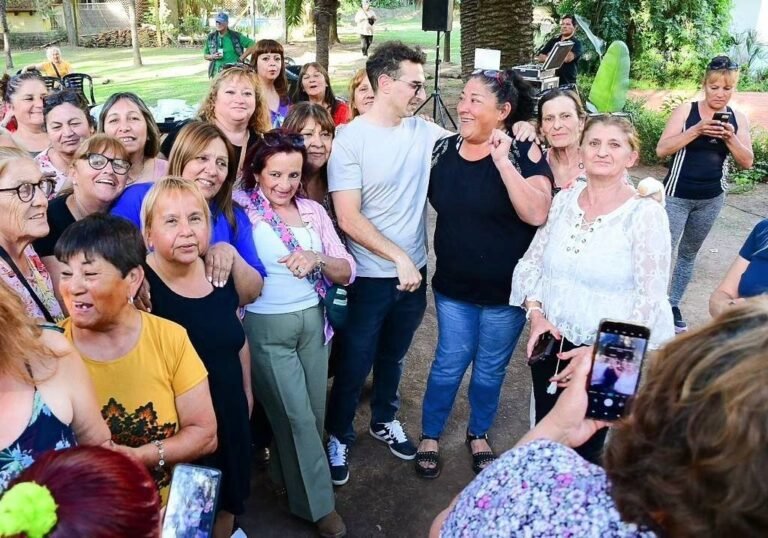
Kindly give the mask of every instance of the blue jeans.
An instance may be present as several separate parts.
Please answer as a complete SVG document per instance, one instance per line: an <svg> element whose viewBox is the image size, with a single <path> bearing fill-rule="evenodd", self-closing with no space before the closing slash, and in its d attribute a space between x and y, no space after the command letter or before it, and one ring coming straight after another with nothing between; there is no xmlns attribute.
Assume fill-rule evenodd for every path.
<svg viewBox="0 0 768 538"><path fill-rule="evenodd" d="M438 325L438 342L424 397L422 416L422 431L424 436L438 438L442 432L455 400L456 394L468 366L473 364L468 393L470 408L468 432L474 435L483 435L491 428L496 413L507 366L526 321L523 309L512 306L485 306L454 300L434 291Z"/></svg>
<svg viewBox="0 0 768 538"><path fill-rule="evenodd" d="M341 350L329 402L326 418L326 429L343 443L351 444L355 437L353 423L357 406L362 388L369 373L373 370L373 394L371 399L372 423L393 421L399 408L398 388L402 373L404 360L414 335L422 320L426 307L426 267L420 270L423 279L420 288L414 292L397 291L398 278L357 278L348 291L349 318L340 338Z"/></svg>

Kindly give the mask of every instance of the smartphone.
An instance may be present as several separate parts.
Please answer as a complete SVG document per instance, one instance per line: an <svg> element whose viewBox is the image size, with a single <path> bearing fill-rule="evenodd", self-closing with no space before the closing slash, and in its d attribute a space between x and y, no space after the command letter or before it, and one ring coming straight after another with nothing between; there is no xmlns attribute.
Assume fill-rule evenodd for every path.
<svg viewBox="0 0 768 538"><path fill-rule="evenodd" d="M221 481L221 471L212 468L188 464L177 464L174 468L163 527L162 538L184 538L188 537L203 538L208 538L212 536L214 525Z"/></svg>
<svg viewBox="0 0 768 538"><path fill-rule="evenodd" d="M528 360L528 366L532 365L540 361L545 360L554 356L558 342L550 332L547 332L540 335L532 351L531 357Z"/></svg>
<svg viewBox="0 0 768 538"><path fill-rule="evenodd" d="M642 366L650 334L650 329L640 325L611 320L604 320L600 322L588 385L588 402L587 417L611 421L620 419L627 413L630 401L636 392L639 384Z"/></svg>
<svg viewBox="0 0 768 538"><path fill-rule="evenodd" d="M713 120L718 121L725 123L729 122L731 117L731 113L729 112L716 112L713 116Z"/></svg>

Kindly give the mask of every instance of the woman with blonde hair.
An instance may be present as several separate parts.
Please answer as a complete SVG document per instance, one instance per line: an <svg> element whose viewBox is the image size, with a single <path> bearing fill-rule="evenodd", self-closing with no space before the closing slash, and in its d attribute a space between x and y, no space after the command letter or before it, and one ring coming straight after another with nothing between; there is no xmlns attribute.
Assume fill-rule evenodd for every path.
<svg viewBox="0 0 768 538"><path fill-rule="evenodd" d="M0 479L0 493L6 488L11 480L29 466L43 453L50 450L58 450L77 445L96 445L107 444L110 438L109 430L99 414L93 384L81 359L55 325L39 325L28 316L23 303L16 292L0 281L0 317L3 321L3 329L0 333L0 392L3 396L3 403L0 407Z"/></svg>
<svg viewBox="0 0 768 538"><path fill-rule="evenodd" d="M529 248L516 266L512 279L510 304L524 307L531 324L526 350L529 359L539 339L556 340L555 352L530 363L535 401L536 422L541 421L554 405L561 391L553 383L553 378L560 375L570 359L590 354L600 321L605 318L631 321L650 327L651 333L650 348L655 349L674 335L672 317L667 300L671 251L667 220L662 204L637 192L625 179L628 170L638 159L639 142L633 126L623 117L604 115L591 118L584 128L580 148L586 179L555 196L545 225L539 228ZM598 462L606 432L601 432L576 450L592 462Z"/></svg>
<svg viewBox="0 0 768 538"><path fill-rule="evenodd" d="M374 96L374 92L371 85L365 68L360 68L355 74L350 82L349 89L349 105L351 112L351 120L366 113L373 104Z"/></svg>
<svg viewBox="0 0 768 538"><path fill-rule="evenodd" d="M216 416L218 447L214 453L196 463L219 469L223 475L214 536L228 538L233 532L234 516L244 513L244 501L250 493L250 449L249 414L253 404L250 370L250 357L242 325L237 314L237 308L247 297L239 297L231 275L223 287L216 288L207 280L205 265L200 255L206 251L210 235L210 209L207 201L195 184L182 178L170 176L161 180L152 187L144 201L141 214L144 239L150 252L146 258L145 273L152 290L153 314L177 323L185 328L195 349L206 367L213 405Z"/></svg>
<svg viewBox="0 0 768 538"><path fill-rule="evenodd" d="M50 273L55 292L58 297L58 284L62 267L54 257L54 248L59 238L70 225L93 213L106 213L114 202L124 191L130 167L129 153L120 141L115 138L102 134L98 134L90 137L79 144L67 173L72 182L72 189L66 189L58 196L49 201L46 217L49 227L47 236L37 239L33 243L35 250Z"/></svg>
<svg viewBox="0 0 768 538"><path fill-rule="evenodd" d="M235 162L234 151L223 132L214 124L201 121L192 121L182 128L170 156L169 173L196 184L209 204L212 221L211 228L210 246L205 253L205 258L209 281L216 287L224 286L232 273L238 292L244 297L250 298L242 304L247 304L259 295L266 272L256 250L252 236L252 226L246 214L231 198L235 179ZM137 228L141 227L141 206L152 184L130 186L112 208L111 213L131 221Z"/></svg>
<svg viewBox="0 0 768 538"><path fill-rule="evenodd" d="M160 140L159 130L152 114L143 100L133 93L127 92L120 92L112 95L103 106L99 118L98 131L114 137L121 141L130 154L131 169L127 184L152 182L167 174L168 163L158 156Z"/></svg>
<svg viewBox="0 0 768 538"><path fill-rule="evenodd" d="M656 147L659 158L672 157L672 163L665 179L666 206L673 248L677 246L677 258L673 267L669 296L676 332L686 332L687 325L680 310L680 304L692 276L697 255L724 205L728 168L725 160L730 156L741 168L751 168L754 161L749 123L745 114L728 106L738 85L739 66L727 56L719 56L712 59L707 67L703 82L703 100L683 103L671 115Z"/></svg>
<svg viewBox="0 0 768 538"><path fill-rule="evenodd" d="M216 125L225 134L226 138L233 147L237 173L241 174L245 153L258 139L260 134L268 131L271 127L269 110L256 72L249 66L234 66L222 70L212 82L208 93L201 103L198 116L200 120ZM170 157L171 151L176 141L179 131L169 134L163 142L161 149L162 153ZM180 126L180 130L185 124Z"/></svg>
<svg viewBox="0 0 768 538"><path fill-rule="evenodd" d="M49 226L46 220L49 196L53 193L55 182L41 173L37 165L27 152L17 148L0 147L0 278L19 294L25 304L28 315L35 319L43 319L51 323L59 322L65 316L54 294L52 281L47 269L32 246L33 241L48 236Z"/></svg>
<svg viewBox="0 0 768 538"><path fill-rule="evenodd" d="M288 85L285 70L285 59L283 46L277 41L270 39L263 39L258 41L244 52L242 60L250 56L250 63L256 70L270 114L271 128L281 127L288 113L291 102L288 96Z"/></svg>

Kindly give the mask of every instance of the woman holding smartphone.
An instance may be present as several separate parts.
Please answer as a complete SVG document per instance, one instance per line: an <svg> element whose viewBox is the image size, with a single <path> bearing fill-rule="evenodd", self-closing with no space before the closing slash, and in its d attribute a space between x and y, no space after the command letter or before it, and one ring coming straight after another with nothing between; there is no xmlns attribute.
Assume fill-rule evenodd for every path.
<svg viewBox="0 0 768 538"><path fill-rule="evenodd" d="M712 59L707 68L703 84L704 100L683 104L673 112L657 145L656 152L660 158L674 156L665 180L666 203L673 248L678 245L678 254L672 275L669 293L676 333L686 331L687 327L679 308L683 296L692 276L696 256L713 225L724 203L726 186L726 159L730 154L739 167L752 168L753 154L748 120L744 114L728 106L738 82L739 66L726 56L719 56Z"/></svg>

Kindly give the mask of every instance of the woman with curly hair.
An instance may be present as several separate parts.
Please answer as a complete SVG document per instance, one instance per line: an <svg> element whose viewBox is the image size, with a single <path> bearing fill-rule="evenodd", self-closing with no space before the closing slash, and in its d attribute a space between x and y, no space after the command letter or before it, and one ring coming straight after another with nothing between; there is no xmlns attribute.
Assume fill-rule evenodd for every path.
<svg viewBox="0 0 768 538"><path fill-rule="evenodd" d="M768 367L768 330L768 298L754 298L732 308L702 328L670 342L649 360L646 379L627 417L615 423L604 457L605 469L584 461L571 447L578 446L607 424L584 418L587 407L586 383L591 361L579 361L567 369L571 379L552 411L514 447L472 482L434 522L431 536L503 535L550 536L645 536L750 537L765 536L768 528L768 497L764 470L768 465Z"/></svg>
<svg viewBox="0 0 768 538"><path fill-rule="evenodd" d="M198 119L215 125L225 134L227 139L234 149L238 175L241 171L245 153L259 138L259 134L269 131L271 127L269 110L257 75L250 66L235 66L222 70L212 82L209 92L200 105ZM169 157L179 132L187 122L179 124L179 129L166 137L161 146L161 153Z"/></svg>

